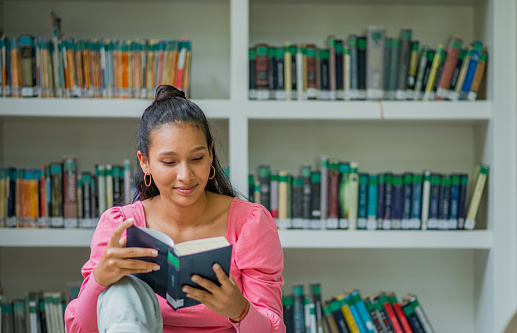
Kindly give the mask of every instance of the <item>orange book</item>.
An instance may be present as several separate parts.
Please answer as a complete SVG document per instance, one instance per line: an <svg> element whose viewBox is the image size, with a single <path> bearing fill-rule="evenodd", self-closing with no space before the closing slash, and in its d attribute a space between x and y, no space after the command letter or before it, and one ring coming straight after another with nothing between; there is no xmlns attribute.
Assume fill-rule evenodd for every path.
<svg viewBox="0 0 517 333"><path fill-rule="evenodd" d="M155 41L150 41L149 45L148 46L148 51L149 49L147 60L147 81L146 79L147 96L149 98L154 98L154 74L156 59L156 49L157 45Z"/></svg>
<svg viewBox="0 0 517 333"><path fill-rule="evenodd" d="M121 74L122 94L121 98L128 98L129 80L129 60L128 49L127 45L123 45L121 57Z"/></svg>
<svg viewBox="0 0 517 333"><path fill-rule="evenodd" d="M84 97L92 97L91 94L92 82L91 84L90 63L90 46L89 48L90 43L88 39L84 42L83 55L83 65L84 71L83 71L85 83L85 87L87 95Z"/></svg>
<svg viewBox="0 0 517 333"><path fill-rule="evenodd" d="M163 72L164 56L164 42L160 42L158 45L157 61L156 72L156 76L155 87L157 87L162 84L163 77L162 72Z"/></svg>
<svg viewBox="0 0 517 333"><path fill-rule="evenodd" d="M190 47L190 41L188 41L187 44L187 48L185 66L184 78L183 85L183 89L185 92L187 98L189 98L190 92L190 82L191 62L191 55L192 55Z"/></svg>
<svg viewBox="0 0 517 333"><path fill-rule="evenodd" d="M173 85L174 85L176 78L177 66L179 51L179 41L174 41L173 54L173 60L171 68L172 73L171 74L171 79L170 84Z"/></svg>
<svg viewBox="0 0 517 333"><path fill-rule="evenodd" d="M17 39L13 38L11 41L11 97L21 97L21 89L22 85L21 74L21 59L20 54L18 48Z"/></svg>
<svg viewBox="0 0 517 333"><path fill-rule="evenodd" d="M183 37L180 43L180 50L178 58L178 62L176 74L176 78L175 85L177 89L183 90L183 84L184 76L185 64L187 49L186 41Z"/></svg>

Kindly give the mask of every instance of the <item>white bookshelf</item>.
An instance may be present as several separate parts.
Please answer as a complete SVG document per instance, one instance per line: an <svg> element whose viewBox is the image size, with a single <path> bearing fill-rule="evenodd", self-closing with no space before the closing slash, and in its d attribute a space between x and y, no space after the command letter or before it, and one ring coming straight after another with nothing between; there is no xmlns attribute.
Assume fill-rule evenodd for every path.
<svg viewBox="0 0 517 333"><path fill-rule="evenodd" d="M421 231L323 231L279 230L285 257L285 293L295 283L322 282L324 299L355 286L365 295L382 290L394 290L400 296L410 291L418 295L437 332L500 332L517 307L517 213L514 208L517 197L516 41L517 9L515 2L502 0L462 0L444 1L390 0L349 1L345 0L294 0L272 1L245 0L209 1L50 1L0 0L0 27L11 36L27 33L50 37L48 12L52 8L63 18L63 33L73 37L146 38L178 38L187 35L193 42L192 97L213 121L233 182L243 194L247 194L247 176L263 163L295 173L301 164L312 164L321 155L358 161L361 170L368 172L417 172L427 168L439 172L469 171L475 163L484 162L490 165L490 181L477 230L471 232ZM458 34L467 43L475 39L481 39L489 48L486 100L473 102L401 102L247 101L248 46L258 42L281 45L285 42L316 42L320 47L329 33L343 39L350 33L361 33L367 25L385 26L389 36L397 36L401 27L413 27L413 36L432 46L444 42L451 33ZM151 100L23 99L0 99L0 164L35 167L71 153L78 156L80 170L92 170L94 163L114 163L134 156L137 121ZM87 258L92 230L5 230L0 230L0 281L8 297L20 296L28 288L41 289L64 288L66 281L81 280L79 269ZM38 267L41 278L33 278L20 264L24 260ZM94 25L83 17L97 17Z"/></svg>

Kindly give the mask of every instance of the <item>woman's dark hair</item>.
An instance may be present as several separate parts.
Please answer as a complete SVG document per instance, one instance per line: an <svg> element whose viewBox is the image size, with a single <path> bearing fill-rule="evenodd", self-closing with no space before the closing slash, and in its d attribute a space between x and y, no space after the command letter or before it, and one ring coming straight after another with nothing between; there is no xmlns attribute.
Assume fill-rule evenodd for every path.
<svg viewBox="0 0 517 333"><path fill-rule="evenodd" d="M197 127L203 131L205 136L208 149L213 141L208 122L204 113L196 104L186 98L184 92L170 85L161 85L156 89L155 98L153 102L144 112L140 120L138 138L138 145L137 149L144 155L148 157L151 135L154 130L166 124L189 124ZM216 153L215 144L212 150L213 161L212 164L215 170L215 178L209 179L205 189L212 192L226 195L236 197L237 195L221 166ZM137 191L136 200L143 200L154 197L160 193L154 182L148 187L144 184L144 173L138 166L135 177L135 183Z"/></svg>

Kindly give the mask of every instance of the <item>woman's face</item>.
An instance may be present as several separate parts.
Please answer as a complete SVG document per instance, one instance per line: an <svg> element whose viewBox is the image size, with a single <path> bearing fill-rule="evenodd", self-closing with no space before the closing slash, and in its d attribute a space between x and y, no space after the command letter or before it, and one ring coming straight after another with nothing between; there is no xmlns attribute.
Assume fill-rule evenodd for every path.
<svg viewBox="0 0 517 333"><path fill-rule="evenodd" d="M199 128L190 124L166 124L151 132L149 155L147 159L139 154L140 161L143 172L152 175L152 180L158 188L161 196L180 205L190 205L196 202L203 193L209 177L213 172L211 165L213 160L212 153L212 145L208 148L204 132Z"/></svg>

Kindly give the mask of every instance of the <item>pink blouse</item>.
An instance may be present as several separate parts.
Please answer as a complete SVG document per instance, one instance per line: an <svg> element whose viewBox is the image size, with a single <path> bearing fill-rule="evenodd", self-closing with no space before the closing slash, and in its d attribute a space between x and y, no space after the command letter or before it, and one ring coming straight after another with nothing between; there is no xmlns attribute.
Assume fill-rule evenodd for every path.
<svg viewBox="0 0 517 333"><path fill-rule="evenodd" d="M226 238L233 246L230 272L243 294L250 301L250 309L247 315L240 323L240 331L245 332L286 332L282 317L281 288L284 282L282 277L283 263L283 253L275 224L270 214L263 206L234 198L231 204L228 217ZM124 207L125 217L121 207L113 207L103 213L93 236L91 244L91 256L82 269L84 280L78 298L70 302L65 311L65 326L67 332L97 332L97 300L100 293L106 288L97 283L92 273L102 256L115 227L127 218L134 217L136 226L147 227L142 202L138 201ZM202 304L174 311L163 298L157 295L163 318L164 332L236 332L239 326L228 319L214 313Z"/></svg>

